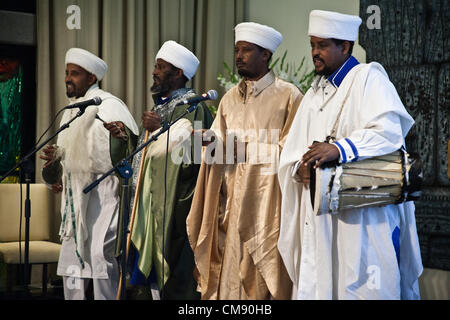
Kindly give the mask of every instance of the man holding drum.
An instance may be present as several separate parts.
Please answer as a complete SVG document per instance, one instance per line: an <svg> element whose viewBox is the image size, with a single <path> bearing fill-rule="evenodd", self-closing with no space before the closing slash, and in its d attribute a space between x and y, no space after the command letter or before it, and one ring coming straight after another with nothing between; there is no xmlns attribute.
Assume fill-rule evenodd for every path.
<svg viewBox="0 0 450 320"><path fill-rule="evenodd" d="M316 76L315 80L303 99L293 123L281 156L279 174L279 179L282 192L282 212L280 236L278 243L279 250L294 285L293 298L300 299L419 299L418 278L423 270L414 214L414 205L412 201L380 206L365 206L351 209L333 208L317 211L318 199L323 203L332 203L338 195L331 194L331 185L340 183L335 175L329 184L321 184L312 176L330 166L335 174L342 165L393 153L405 146L405 138L414 121L405 109L395 89L382 66L376 62L361 64L351 54L361 21L360 17L325 11L314 10L310 13L309 33ZM360 189L357 174L355 189Z"/></svg>

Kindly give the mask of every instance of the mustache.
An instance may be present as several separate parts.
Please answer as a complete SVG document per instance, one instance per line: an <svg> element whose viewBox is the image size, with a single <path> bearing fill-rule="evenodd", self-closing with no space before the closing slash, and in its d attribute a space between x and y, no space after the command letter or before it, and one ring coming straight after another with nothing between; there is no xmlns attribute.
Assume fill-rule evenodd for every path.
<svg viewBox="0 0 450 320"><path fill-rule="evenodd" d="M319 55L315 55L313 58L313 62L315 60L320 60L318 61L324 62L323 59L321 59Z"/></svg>
<svg viewBox="0 0 450 320"><path fill-rule="evenodd" d="M66 86L69 85L71 85L75 87L74 83L70 82L66 82Z"/></svg>

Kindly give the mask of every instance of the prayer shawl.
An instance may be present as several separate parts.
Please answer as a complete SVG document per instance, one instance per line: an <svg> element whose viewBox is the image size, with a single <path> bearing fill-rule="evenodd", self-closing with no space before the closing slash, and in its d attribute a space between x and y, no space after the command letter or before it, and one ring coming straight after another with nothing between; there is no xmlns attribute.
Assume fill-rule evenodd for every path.
<svg viewBox="0 0 450 320"><path fill-rule="evenodd" d="M89 193L84 194L83 189L98 178L112 167L110 145L110 134L101 121L95 118L96 114L106 122L117 121L122 121L134 134L138 134L138 128L126 105L119 99L109 93L101 90L96 83L87 92L83 98L71 99L72 103L88 100L98 96L103 100L99 106L89 106L83 115L72 122L68 129L64 130L59 134L57 144L62 157L63 175L62 179L64 188L61 201L61 208L62 220L60 234L63 243L58 268L58 274L62 275L101 278L107 278L108 274L104 259L102 250L107 232L114 239L115 235L119 197L119 184L117 176L110 176L101 183ZM63 114L61 125L66 123L75 116L79 109L69 109ZM72 266L77 266L81 268L74 274Z"/></svg>

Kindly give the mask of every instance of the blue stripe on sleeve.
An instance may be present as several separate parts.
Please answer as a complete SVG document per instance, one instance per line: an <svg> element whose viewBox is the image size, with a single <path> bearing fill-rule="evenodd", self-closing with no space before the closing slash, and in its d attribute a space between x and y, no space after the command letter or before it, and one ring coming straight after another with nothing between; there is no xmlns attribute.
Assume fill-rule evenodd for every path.
<svg viewBox="0 0 450 320"><path fill-rule="evenodd" d="M358 152L355 146L350 139L346 138L345 139L345 140L350 146L353 152L355 157L354 158L352 161L352 162L357 161L358 157L359 157Z"/></svg>
<svg viewBox="0 0 450 320"><path fill-rule="evenodd" d="M333 143L338 146L341 152L343 160L342 159L342 163L346 163L347 161L347 159L345 151L341 144L336 141Z"/></svg>

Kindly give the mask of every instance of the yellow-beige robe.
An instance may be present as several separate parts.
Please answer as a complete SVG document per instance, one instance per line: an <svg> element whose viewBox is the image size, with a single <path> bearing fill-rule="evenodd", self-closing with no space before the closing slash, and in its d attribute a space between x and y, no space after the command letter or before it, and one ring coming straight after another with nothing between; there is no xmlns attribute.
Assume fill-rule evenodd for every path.
<svg viewBox="0 0 450 320"><path fill-rule="evenodd" d="M271 71L258 81L243 81L225 94L220 103L217 115L211 128L223 143L225 148L227 130L239 130L246 132L238 140L245 143L245 162L229 163L222 159L216 145L215 156L224 162L205 163L205 149L191 208L187 221L187 230L190 243L194 253L197 283L203 299L288 299L291 295L292 285L277 248L280 224L281 194L276 172L280 153L302 97L300 90L293 85L278 78ZM259 158L256 150L269 150L272 155L270 163ZM223 149L223 159L227 153Z"/></svg>

